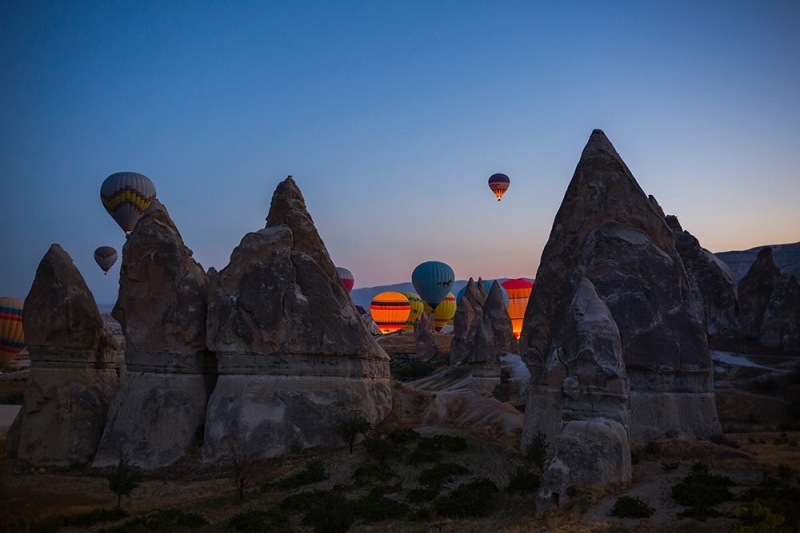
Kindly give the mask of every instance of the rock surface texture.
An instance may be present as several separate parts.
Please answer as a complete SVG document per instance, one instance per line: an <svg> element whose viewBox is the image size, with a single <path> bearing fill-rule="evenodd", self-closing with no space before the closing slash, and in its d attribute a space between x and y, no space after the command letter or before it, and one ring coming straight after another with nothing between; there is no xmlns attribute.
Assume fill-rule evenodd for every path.
<svg viewBox="0 0 800 533"><path fill-rule="evenodd" d="M741 336L758 341L767 346L779 348L790 351L800 351L800 287L794 275L783 274L775 264L771 247L763 247L748 272L739 283L739 323Z"/></svg>
<svg viewBox="0 0 800 533"><path fill-rule="evenodd" d="M629 430L631 440L639 441L664 436L706 437L721 433L713 392L713 370L703 323L680 256L675 247L675 238L655 200L647 197L602 131L594 130L587 143L554 221L530 297L520 341L520 351L531 372L531 384L522 439L524 449L538 431L551 435L561 434L561 407L547 390L564 386L554 375L563 376L562 351L568 340L566 321L571 302L584 278L591 282L598 297L608 309L619 331L622 354L629 385Z"/></svg>
<svg viewBox="0 0 800 533"><path fill-rule="evenodd" d="M676 216L670 215L665 218L675 237L676 249L680 255L687 273L692 291L701 312L707 335L729 335L735 333L737 326L737 287L729 267L709 251L701 247L699 241L690 233L682 228Z"/></svg>
<svg viewBox="0 0 800 533"><path fill-rule="evenodd" d="M214 460L239 447L252 456L275 456L293 449L338 443L337 425L354 412L359 412L372 423L380 421L391 409L389 357L368 332L355 306L338 278L335 268L306 208L304 198L290 176L278 185L273 195L265 228L246 235L232 253L229 264L221 271L210 270L211 284L209 299L207 345L218 355L219 379L208 406L203 453L205 460Z"/></svg>
<svg viewBox="0 0 800 533"><path fill-rule="evenodd" d="M126 454L131 462L143 468L157 468L174 463L199 442L205 418L207 400L216 380L216 359L205 345L208 277L185 244L163 205L155 200L129 235L123 249L119 296L112 315L121 325L125 338L125 355L126 371L123 375L120 391L110 409L108 420L94 464L99 467L118 463L121 453Z"/></svg>
<svg viewBox="0 0 800 533"><path fill-rule="evenodd" d="M70 466L87 463L93 458L102 434L110 403L119 386L113 359L118 344L106 329L91 292L68 254L57 244L53 244L40 262L23 310L23 325L31 361L30 377L21 409L7 438L7 453L38 465Z"/></svg>

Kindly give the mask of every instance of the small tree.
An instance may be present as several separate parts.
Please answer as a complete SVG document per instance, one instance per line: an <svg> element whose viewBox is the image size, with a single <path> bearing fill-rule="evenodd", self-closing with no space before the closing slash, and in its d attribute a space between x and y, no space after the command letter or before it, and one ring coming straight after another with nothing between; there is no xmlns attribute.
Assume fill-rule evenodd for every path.
<svg viewBox="0 0 800 533"><path fill-rule="evenodd" d="M255 468L255 456L249 452L244 444L240 442L233 442L230 447L229 462L231 469L231 473L241 502L244 502L244 491Z"/></svg>
<svg viewBox="0 0 800 533"><path fill-rule="evenodd" d="M118 465L111 471L107 477L109 485L109 489L118 496L116 508L120 508L122 496L129 496L134 489L138 487L142 479L142 473L140 469L134 465L130 464L124 453L120 452L120 457Z"/></svg>
<svg viewBox="0 0 800 533"><path fill-rule="evenodd" d="M338 434L341 439L348 443L350 452L352 455L354 444L359 435L366 434L372 427L371 423L360 411L351 411L346 417L339 421L336 428Z"/></svg>

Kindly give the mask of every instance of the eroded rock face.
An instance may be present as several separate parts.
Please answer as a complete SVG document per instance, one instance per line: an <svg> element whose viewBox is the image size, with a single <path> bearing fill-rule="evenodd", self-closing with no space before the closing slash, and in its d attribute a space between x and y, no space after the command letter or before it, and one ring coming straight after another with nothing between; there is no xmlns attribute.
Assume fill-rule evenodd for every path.
<svg viewBox="0 0 800 533"><path fill-rule="evenodd" d="M119 297L112 314L122 327L126 342L125 351L126 369L119 392L112 405L94 465L99 467L118 463L120 453L125 453L131 462L143 468L156 468L172 464L198 443L205 418L207 400L216 380L216 358L206 347L206 315L209 278L185 244L163 205L155 200L130 234L123 249Z"/></svg>
<svg viewBox="0 0 800 533"><path fill-rule="evenodd" d="M763 319L773 292L781 275L780 269L775 265L771 248L765 246L758 254L757 258L739 284L739 309L740 331L746 337L752 339L759 339Z"/></svg>
<svg viewBox="0 0 800 533"><path fill-rule="evenodd" d="M778 279L762 318L760 341L763 345L796 352L800 351L800 285L793 275L782 274Z"/></svg>
<svg viewBox="0 0 800 533"><path fill-rule="evenodd" d="M465 361L468 357L482 319L482 310L486 295L481 292L484 283L477 284L471 277L467 283L464 294L457 306L453 321L454 323L453 338L450 349L450 363L454 364Z"/></svg>
<svg viewBox="0 0 800 533"><path fill-rule="evenodd" d="M546 382L550 371L558 362L555 349L564 335L562 330L571 299L583 278L591 281L598 296L608 308L618 328L630 390L630 435L633 440L645 440L664 435L707 437L721 432L713 395L713 371L704 329L681 258L675 248L674 236L656 202L646 196L602 131L594 130L585 148L555 219L530 298L520 342L521 355L532 371L531 395L536 394L537 384ZM526 410L526 428L534 423L536 410Z"/></svg>
<svg viewBox="0 0 800 533"><path fill-rule="evenodd" d="M31 359L31 372L22 407L7 440L8 454L35 464L69 466L88 463L94 456L104 428L109 405L119 386L113 357L118 346L112 335L106 329L92 294L70 256L57 244L53 244L40 262L23 310L23 326Z"/></svg>
<svg viewBox="0 0 800 533"><path fill-rule="evenodd" d="M516 352L518 347L509 315L504 303L501 286L495 281L487 294L481 279L476 284L470 277L454 318L454 337L451 343L450 356L451 364L458 362L487 366L498 367L500 355L507 352Z"/></svg>
<svg viewBox="0 0 800 533"><path fill-rule="evenodd" d="M265 228L246 235L232 253L229 264L221 271L210 270L211 283L207 327L207 345L219 358L219 379L208 405L203 452L205 459L212 460L227 455L235 445L256 456L275 456L296 448L337 444L336 427L340 420L357 410L373 423L380 421L391 408L389 357L368 332L352 301L338 278L335 268L306 208L302 195L290 176L276 188Z"/></svg>
<svg viewBox="0 0 800 533"><path fill-rule="evenodd" d="M675 237L676 249L681 257L689 279L692 292L698 304L708 336L734 334L737 327L736 315L737 305L737 287L729 267L709 251L701 247L698 239L681 227L677 217L670 215L665 218Z"/></svg>
<svg viewBox="0 0 800 533"><path fill-rule="evenodd" d="M435 325L434 320L431 314L423 312L415 322L413 328L413 332L415 340L415 353L417 360L426 362L437 358L439 354L433 337L433 333L435 329Z"/></svg>

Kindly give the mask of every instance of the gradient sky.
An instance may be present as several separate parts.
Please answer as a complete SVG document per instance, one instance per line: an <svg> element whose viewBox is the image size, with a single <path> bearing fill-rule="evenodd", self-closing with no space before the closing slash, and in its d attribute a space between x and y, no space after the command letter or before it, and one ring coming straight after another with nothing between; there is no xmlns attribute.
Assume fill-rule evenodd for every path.
<svg viewBox="0 0 800 533"><path fill-rule="evenodd" d="M99 202L100 183L115 171L136 171L151 178L187 244L203 267L223 268L244 234L262 228L276 184L292 174L334 262L353 271L357 288L409 281L414 266L427 259L448 262L459 278L534 277L556 212L592 128L603 129L644 190L713 252L800 241L800 1L785 1L423 1L304 2L116 1L45 2L13 0L0 2L0 296L26 297L41 257L55 241L71 255L101 305L115 302L121 260L105 277L93 261L93 249L104 244L121 249L126 237ZM486 182L494 172L508 173L512 185L501 203L496 201Z"/></svg>

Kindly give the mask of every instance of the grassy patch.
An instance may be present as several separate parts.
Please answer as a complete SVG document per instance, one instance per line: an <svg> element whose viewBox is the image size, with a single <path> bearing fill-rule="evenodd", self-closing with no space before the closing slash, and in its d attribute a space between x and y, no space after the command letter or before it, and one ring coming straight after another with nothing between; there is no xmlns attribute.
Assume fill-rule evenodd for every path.
<svg viewBox="0 0 800 533"><path fill-rule="evenodd" d="M734 485L733 481L726 477L710 474L708 465L704 463L695 463L687 476L672 488L672 496L675 501L688 508L678 516L697 518L703 520L708 517L716 516L716 512L713 508L717 505L729 501L732 497L728 487Z"/></svg>
<svg viewBox="0 0 800 533"><path fill-rule="evenodd" d="M451 480L455 476L459 476L466 475L470 473L469 469L461 465L453 463L442 463L421 472L418 478L420 484L437 490L443 485Z"/></svg>

